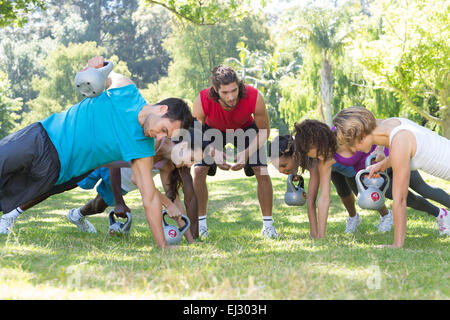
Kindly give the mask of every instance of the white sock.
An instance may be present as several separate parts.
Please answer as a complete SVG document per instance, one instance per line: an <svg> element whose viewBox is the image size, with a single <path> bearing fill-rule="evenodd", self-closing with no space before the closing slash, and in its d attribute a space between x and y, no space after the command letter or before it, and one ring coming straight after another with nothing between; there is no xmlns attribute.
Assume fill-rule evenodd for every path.
<svg viewBox="0 0 450 320"><path fill-rule="evenodd" d="M272 216L263 216L263 226L266 228L272 227L273 223L273 221Z"/></svg>
<svg viewBox="0 0 450 320"><path fill-rule="evenodd" d="M81 213L80 210L82 208L78 208L72 211L72 218L77 219L75 220L79 220L84 217Z"/></svg>
<svg viewBox="0 0 450 320"><path fill-rule="evenodd" d="M198 217L199 229L207 229L207 219L206 221L207 215L203 215L205 216L200 216Z"/></svg>
<svg viewBox="0 0 450 320"><path fill-rule="evenodd" d="M6 214L3 215L6 217L17 219L18 216L23 212L20 208L19 206L18 208L17 208Z"/></svg>

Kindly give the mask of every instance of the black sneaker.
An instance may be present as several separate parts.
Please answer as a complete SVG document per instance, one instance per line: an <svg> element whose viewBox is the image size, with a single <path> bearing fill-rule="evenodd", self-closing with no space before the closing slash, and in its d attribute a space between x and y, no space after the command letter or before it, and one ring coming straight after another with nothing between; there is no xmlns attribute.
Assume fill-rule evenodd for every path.
<svg viewBox="0 0 450 320"><path fill-rule="evenodd" d="M244 171L246 175L247 176L249 177L254 176L254 172L251 166L247 164L244 168Z"/></svg>

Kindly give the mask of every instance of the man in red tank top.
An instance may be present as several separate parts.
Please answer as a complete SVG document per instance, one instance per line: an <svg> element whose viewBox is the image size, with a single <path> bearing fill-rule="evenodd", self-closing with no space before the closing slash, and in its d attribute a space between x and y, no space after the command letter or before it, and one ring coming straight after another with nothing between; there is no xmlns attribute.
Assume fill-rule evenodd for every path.
<svg viewBox="0 0 450 320"><path fill-rule="evenodd" d="M209 235L206 223L208 195L206 180L207 175L215 175L217 166L223 170L231 170L236 171L244 168L245 174L249 176L255 175L257 182L257 193L263 220L263 226L262 233L264 237L274 238L278 236L273 224L272 216L273 194L271 179L268 174L265 147L270 131L269 119L264 100L258 90L240 81L234 70L221 64L213 69L210 79L212 86L201 91L199 95L194 102L193 109L193 116L202 123L204 132L209 134L215 128L213 137L216 158L214 163L203 162L195 166L194 175L194 189L198 199L199 229L200 236L205 238ZM219 159L223 157L223 148L228 143L233 143L237 149L237 161L233 166ZM243 140L241 136L245 136L245 143L241 143Z"/></svg>

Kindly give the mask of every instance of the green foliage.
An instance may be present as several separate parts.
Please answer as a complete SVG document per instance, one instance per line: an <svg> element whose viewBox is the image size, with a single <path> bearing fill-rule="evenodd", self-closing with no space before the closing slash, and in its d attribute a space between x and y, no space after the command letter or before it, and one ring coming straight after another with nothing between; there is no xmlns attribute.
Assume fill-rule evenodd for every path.
<svg viewBox="0 0 450 320"><path fill-rule="evenodd" d="M197 25L215 25L222 22L226 22L230 20L241 19L248 15L251 10L251 1L247 0L235 1L237 0L207 0L203 1L193 0L155 0L145 0L147 4L162 6L178 17ZM262 1L262 5L264 5L264 1Z"/></svg>
<svg viewBox="0 0 450 320"><path fill-rule="evenodd" d="M84 67L89 59L95 56L103 54L105 48L97 47L96 42L88 42L81 44L70 44L67 46L61 45L46 58L43 63L46 76L39 78L35 77L32 82L33 89L40 93L36 99L29 101L31 111L25 114L21 126L23 126L47 117L53 113L59 112L66 109L80 101L83 97L75 90L74 81L75 74ZM106 57L107 60L112 60L115 64L114 71L130 77L131 75L124 62L119 62L117 56Z"/></svg>
<svg viewBox="0 0 450 320"><path fill-rule="evenodd" d="M374 3L373 9L376 14L368 23L371 28L379 28L377 39L369 39L359 38L353 47L353 56L364 68L366 78L372 81L377 85L388 88L404 103L404 107L410 112L419 114L426 119L440 126L444 135L450 136L449 86L450 44L449 14L450 8L448 1L417 0L413 1L396 1L385 0Z"/></svg>
<svg viewBox="0 0 450 320"><path fill-rule="evenodd" d="M262 50L250 51L244 43L240 42L237 46L239 53L239 59L233 58L229 58L224 61L231 65L238 73L241 79L247 83L258 89L264 98L270 121L271 128L277 128L280 134L284 134L288 133L288 127L283 117L280 113L279 107L281 92L280 81L291 73L296 71L300 64L300 59L291 61L283 58L284 53L277 49L273 54Z"/></svg>
<svg viewBox="0 0 450 320"><path fill-rule="evenodd" d="M45 69L41 62L46 55L48 48L53 48L54 42L47 39L42 40L31 38L27 40L14 37L13 30L8 31L2 30L0 50L0 69L7 74L10 84L10 96L14 98L21 98L24 103L37 97L37 93L33 88L31 83L32 77L39 77L44 75ZM28 110L26 106L24 110Z"/></svg>
<svg viewBox="0 0 450 320"><path fill-rule="evenodd" d="M306 48L303 54L303 63L300 70L286 78L280 81L281 93L281 97L279 106L280 112L288 124L290 132L292 131L295 123L300 122L305 119L312 119L323 120L323 115L318 107L320 104L319 95L320 97L320 58L313 54L311 48Z"/></svg>
<svg viewBox="0 0 450 320"><path fill-rule="evenodd" d="M45 9L45 1L39 0L9 0L7 1L0 1L0 28L4 27L8 25L15 24L21 27L25 24L28 20L26 15L34 11L38 8Z"/></svg>
<svg viewBox="0 0 450 320"><path fill-rule="evenodd" d="M178 25L173 30L171 34L166 40L164 44L166 50L170 53L173 60L169 65L168 80L162 78L159 82L158 86L164 86L164 89L157 89L152 91L163 92L164 95L181 97L189 101L193 101L200 91L209 86L209 78L211 70L218 65L224 63L225 59L229 57L233 57L238 58L239 54L237 47L238 42L244 41L250 50L267 50L268 46L267 41L269 34L267 29L262 27L263 23L259 17L251 16L239 21L233 21L225 25L220 24L212 26L198 26L191 24L186 26Z"/></svg>
<svg viewBox="0 0 450 320"><path fill-rule="evenodd" d="M13 99L8 96L9 90L9 82L6 74L0 71L0 139L9 134L14 127L14 120L16 120L17 116L16 112L20 109L21 103L20 99Z"/></svg>

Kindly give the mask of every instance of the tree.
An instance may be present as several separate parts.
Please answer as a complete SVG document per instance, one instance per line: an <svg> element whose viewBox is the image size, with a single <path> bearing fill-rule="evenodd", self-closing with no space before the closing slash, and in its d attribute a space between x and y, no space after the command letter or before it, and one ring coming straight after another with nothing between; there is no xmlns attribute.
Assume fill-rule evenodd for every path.
<svg viewBox="0 0 450 320"><path fill-rule="evenodd" d="M313 49L313 53L321 55L321 67L320 74L321 78L320 91L325 112L324 113L325 122L330 126L332 122L332 110L333 88L334 84L332 59L342 54L343 47L352 32L344 28L348 19L345 9L325 9L317 7L304 10L300 10L301 14L298 18L299 23L294 29L299 38Z"/></svg>
<svg viewBox="0 0 450 320"><path fill-rule="evenodd" d="M61 45L46 58L43 63L45 70L46 76L41 78L34 78L32 82L33 87L39 94L37 98L29 102L31 111L25 114L21 125L24 126L47 117L53 113L60 112L82 100L83 98L75 89L74 82L74 78L77 72L83 68L91 57L103 54L105 48L97 47L96 42L88 42L80 44L71 44L68 46ZM126 76L132 77L125 63L121 61L119 62L117 56L105 57L115 63L114 70Z"/></svg>
<svg viewBox="0 0 450 320"><path fill-rule="evenodd" d="M354 60L361 64L365 71L365 76L373 81L378 88L384 88L396 94L401 100L408 111L421 116L430 123L439 126L443 136L450 138L450 131L449 84L450 54L449 4L446 0L426 0L402 1L380 0L372 4L371 11L375 13L369 22L379 28L379 36L374 39L359 38L352 47Z"/></svg>
<svg viewBox="0 0 450 320"><path fill-rule="evenodd" d="M164 90L152 88L158 92L162 92L165 96L156 96L150 92L152 99L160 99L172 95L184 98L189 101L193 101L200 91L209 85L209 78L211 70L218 65L224 63L225 59L231 57L238 57L239 53L236 47L239 42L244 41L249 50L271 50L266 41L269 37L268 29L263 26L262 19L254 16L250 16L240 20L234 20L226 24L202 26L179 23L174 26L171 35L164 41L164 46L173 59L169 66L168 79L164 78L159 81L158 86L164 86Z"/></svg>
<svg viewBox="0 0 450 320"><path fill-rule="evenodd" d="M170 32L169 14L160 7L149 8L143 1L133 0L77 0L73 1L61 0L52 0L67 2L78 9L80 17L88 24L82 41L95 41L97 45L105 48L105 54L109 56L117 55L121 61L126 62L134 77L134 80L139 87L143 87L149 82L157 81L163 76L167 75L170 58L168 53L161 45Z"/></svg>
<svg viewBox="0 0 450 320"><path fill-rule="evenodd" d="M13 129L15 125L14 121L17 116L16 112L20 109L21 103L20 99L13 99L8 96L9 88L9 84L6 73L0 72L0 139L4 137L10 133L11 129Z"/></svg>
<svg viewBox="0 0 450 320"><path fill-rule="evenodd" d="M281 89L280 84L284 78L295 72L299 67L301 63L301 59L283 61L284 54L278 49L272 54L262 50L258 50L252 51L248 50L244 43L238 43L239 59L233 58L226 59L225 62L231 65L238 73L241 79L259 90L263 96L266 104L270 121L271 128L278 128L280 134L288 134L289 128L284 120L279 108L281 93Z"/></svg>
<svg viewBox="0 0 450 320"><path fill-rule="evenodd" d="M145 2L151 5L157 5L163 7L168 10L176 16L180 18L196 25L216 25L220 23L242 19L252 11L251 5L253 1L247 0L243 0L239 1L235 0L179 0L176 1L172 0L145 0ZM261 1L262 5L264 6L265 1Z"/></svg>
<svg viewBox="0 0 450 320"><path fill-rule="evenodd" d="M0 1L0 28L10 25L14 24L20 27L24 25L28 20L26 15L38 8L45 9L45 1L41 0L9 0L7 1Z"/></svg>

